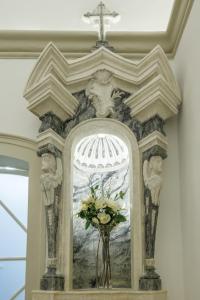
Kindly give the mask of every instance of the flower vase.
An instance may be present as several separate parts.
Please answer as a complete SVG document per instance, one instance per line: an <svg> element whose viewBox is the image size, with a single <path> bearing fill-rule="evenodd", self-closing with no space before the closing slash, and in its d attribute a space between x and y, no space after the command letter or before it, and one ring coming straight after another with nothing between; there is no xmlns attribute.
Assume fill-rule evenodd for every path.
<svg viewBox="0 0 200 300"><path fill-rule="evenodd" d="M111 282L111 272L110 255L110 251L109 247L110 241L110 233L112 229L112 227L108 225L100 225L98 226L99 234L99 238L97 250L96 263L96 284L97 288L110 288L112 287Z"/></svg>

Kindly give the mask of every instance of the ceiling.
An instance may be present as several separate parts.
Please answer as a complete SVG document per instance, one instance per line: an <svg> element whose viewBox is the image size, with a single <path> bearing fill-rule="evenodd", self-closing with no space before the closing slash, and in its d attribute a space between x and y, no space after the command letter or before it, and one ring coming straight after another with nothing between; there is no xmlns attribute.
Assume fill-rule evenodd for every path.
<svg viewBox="0 0 200 300"><path fill-rule="evenodd" d="M0 58L34 58L38 57L44 48L49 42L53 42L66 57L80 57L90 52L95 45L98 37L97 33L93 27L83 22L82 15L87 12L92 12L98 4L100 0L29 0L0 0ZM159 44L168 56L174 57L194 0L106 0L102 0L109 10L118 12L121 16L121 20L117 24L113 24L106 35L110 45L114 47L116 53L128 58L143 57Z"/></svg>
<svg viewBox="0 0 200 300"><path fill-rule="evenodd" d="M83 22L82 17L83 14L89 11L93 11L97 6L101 0L42 0L36 0L32 1L22 0L15 1L11 0L0 0L1 9L0 12L0 29L19 30L40 30L73 31L86 31L95 30L93 27ZM151 1L147 0L103 0L103 2L109 10L118 12L121 16L121 20L110 28L111 31L166 31L174 2L174 0L155 0Z"/></svg>

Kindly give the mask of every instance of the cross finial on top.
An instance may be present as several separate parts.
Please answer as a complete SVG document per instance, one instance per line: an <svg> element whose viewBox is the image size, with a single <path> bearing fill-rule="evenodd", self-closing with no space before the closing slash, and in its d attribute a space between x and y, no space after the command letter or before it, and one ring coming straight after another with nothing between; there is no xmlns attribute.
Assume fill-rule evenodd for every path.
<svg viewBox="0 0 200 300"><path fill-rule="evenodd" d="M104 45L104 47L107 43L105 36L105 24L108 23L108 19L110 19L110 21L115 18L120 16L119 15L116 11L111 12L106 8L105 4L101 1L98 5L96 9L91 12L88 12L84 14L84 17L89 19L93 21L93 23L98 24L99 28L99 38L97 44L100 46Z"/></svg>

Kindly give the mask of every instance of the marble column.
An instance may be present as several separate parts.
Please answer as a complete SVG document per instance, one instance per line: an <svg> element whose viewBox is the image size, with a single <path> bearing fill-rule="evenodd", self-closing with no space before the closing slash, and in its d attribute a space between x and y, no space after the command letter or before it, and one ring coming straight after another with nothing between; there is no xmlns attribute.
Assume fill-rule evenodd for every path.
<svg viewBox="0 0 200 300"><path fill-rule="evenodd" d="M63 174L62 161L62 155L60 151L52 144L48 144L44 146L39 148L38 154L41 158L41 169L42 173L40 177L41 189L41 196L45 211L46 226L47 240L47 248L46 271L42 278L40 282L40 286L41 290L64 290L64 277L58 273L57 267L58 237L59 214L60 210L59 210L61 199L61 194Z"/></svg>
<svg viewBox="0 0 200 300"><path fill-rule="evenodd" d="M155 262L154 258L155 252L155 246L157 223L159 210L160 200L159 198L163 179L162 175L163 169L163 161L166 157L166 150L157 145L155 145L143 153L143 170L144 192L144 234L145 252L144 267L145 271L139 282L139 286L141 290L161 290L161 280L159 274L155 270Z"/></svg>

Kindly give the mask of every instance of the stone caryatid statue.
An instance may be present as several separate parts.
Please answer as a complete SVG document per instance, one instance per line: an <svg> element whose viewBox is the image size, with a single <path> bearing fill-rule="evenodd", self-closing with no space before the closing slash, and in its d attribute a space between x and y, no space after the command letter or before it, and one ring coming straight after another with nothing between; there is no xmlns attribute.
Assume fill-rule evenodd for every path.
<svg viewBox="0 0 200 300"><path fill-rule="evenodd" d="M147 160L144 161L143 168L143 173L144 183L146 187L150 190L151 194L152 205L159 206L159 200L160 192L162 184L162 174L163 168L162 169L163 164L163 161L161 157L159 156L152 156L149 161Z"/></svg>
<svg viewBox="0 0 200 300"><path fill-rule="evenodd" d="M160 192L162 184L163 160L161 156L155 156L151 156L149 160L145 160L143 164L144 193L145 215L145 270L146 274L140 279L140 288L143 290L157 290L161 289L161 282L160 277L155 271L154 261L155 247L155 242L157 223L159 208L160 199L159 201Z"/></svg>
<svg viewBox="0 0 200 300"><path fill-rule="evenodd" d="M42 199L45 209L46 218L47 238L47 272L43 277L41 281L41 288L49 290L62 290L63 281L63 277L56 274L57 262L57 238L59 215L59 205L61 193L62 176L63 176L62 162L60 157L56 157L51 153L46 152L41 155L41 165L42 173L40 178Z"/></svg>

